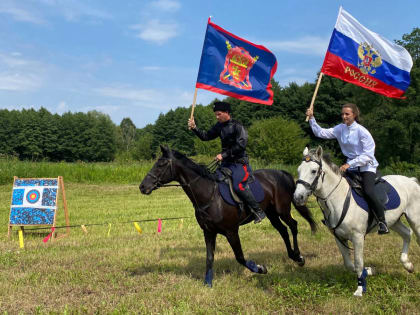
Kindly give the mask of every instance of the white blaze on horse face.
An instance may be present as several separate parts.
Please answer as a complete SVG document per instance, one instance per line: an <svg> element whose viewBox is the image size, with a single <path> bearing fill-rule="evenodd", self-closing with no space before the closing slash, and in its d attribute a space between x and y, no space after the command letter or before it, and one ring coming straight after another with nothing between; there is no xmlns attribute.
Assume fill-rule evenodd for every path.
<svg viewBox="0 0 420 315"><path fill-rule="evenodd" d="M303 161L300 165L298 169L298 179L307 183L310 185L316 180L316 176L318 172L319 166L317 163L311 161L309 162ZM306 204L307 200L312 193L309 188L302 184L298 182L294 195L294 200L300 205Z"/></svg>

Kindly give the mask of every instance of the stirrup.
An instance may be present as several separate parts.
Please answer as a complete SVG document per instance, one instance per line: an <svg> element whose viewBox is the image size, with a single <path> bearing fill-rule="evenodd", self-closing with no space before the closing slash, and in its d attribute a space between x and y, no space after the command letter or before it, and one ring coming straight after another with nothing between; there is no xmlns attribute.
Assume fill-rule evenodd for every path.
<svg viewBox="0 0 420 315"><path fill-rule="evenodd" d="M266 216L264 212L260 209L257 211L252 210L252 214L253 213L255 217L254 224L260 223Z"/></svg>
<svg viewBox="0 0 420 315"><path fill-rule="evenodd" d="M388 228L386 223L384 222L379 222L378 225L378 234L388 234L390 232Z"/></svg>

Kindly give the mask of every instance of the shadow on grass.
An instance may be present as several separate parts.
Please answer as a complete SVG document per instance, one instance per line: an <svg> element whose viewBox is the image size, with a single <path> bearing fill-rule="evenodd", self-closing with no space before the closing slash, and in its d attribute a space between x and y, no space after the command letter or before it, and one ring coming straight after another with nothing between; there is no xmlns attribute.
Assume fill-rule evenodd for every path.
<svg viewBox="0 0 420 315"><path fill-rule="evenodd" d="M170 273L178 275L187 275L195 279L204 279L206 264L206 249L204 243L203 246L181 247L169 247L161 249L160 254L163 258L155 263L139 266L134 266L126 269L126 272L133 276L139 276L154 273ZM271 265L270 261L274 261L297 266L295 262L288 258L286 251L282 248L280 251L275 249L248 254L244 251L245 259L252 259L258 264L266 265L268 268L268 275L265 276L270 276L270 269ZM214 276L216 279L219 275L234 274L240 277L247 268L237 262L232 250L229 257L218 257L218 253L216 248L215 258L213 266ZM318 256L314 253L309 253L305 258L312 258ZM177 261L185 260L188 255L188 264L177 263ZM170 255L170 261L164 262L164 257ZM262 277L265 275L257 275ZM296 267L300 269L302 267Z"/></svg>

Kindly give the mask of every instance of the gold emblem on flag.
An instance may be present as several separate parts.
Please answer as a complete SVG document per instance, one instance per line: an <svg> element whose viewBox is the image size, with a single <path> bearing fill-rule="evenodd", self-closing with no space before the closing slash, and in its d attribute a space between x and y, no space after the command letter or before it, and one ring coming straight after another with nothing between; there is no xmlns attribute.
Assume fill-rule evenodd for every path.
<svg viewBox="0 0 420 315"><path fill-rule="evenodd" d="M245 90L252 90L252 85L249 79L249 73L251 69L255 63L259 58L258 56L252 57L249 52L242 47L232 47L228 40L226 43L228 52L225 58L224 70L220 74L220 80L222 83L237 87L237 88Z"/></svg>
<svg viewBox="0 0 420 315"><path fill-rule="evenodd" d="M358 50L358 58L359 56L358 66L360 70L363 74L375 74L376 72L376 68L380 67L382 64L382 60L380 55L378 51L373 48L372 46L365 42L359 45Z"/></svg>

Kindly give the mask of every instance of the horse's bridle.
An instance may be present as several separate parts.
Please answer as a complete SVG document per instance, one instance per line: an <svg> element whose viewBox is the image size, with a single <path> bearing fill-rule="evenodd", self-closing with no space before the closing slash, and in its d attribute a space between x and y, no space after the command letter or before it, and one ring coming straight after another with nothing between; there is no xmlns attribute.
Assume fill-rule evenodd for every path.
<svg viewBox="0 0 420 315"><path fill-rule="evenodd" d="M318 181L322 173L322 182L324 179L325 173L322 169L322 159L319 161L312 159L312 156L306 155L303 159L304 162L314 162L318 164L319 168L316 176L312 184L309 183L300 179L296 181L296 185L300 183L310 191L317 199L318 205L320 200L326 202L329 197L337 188L341 182L343 176L340 176L340 180L337 184L327 196L323 198L319 196L315 195L314 191L318 185ZM327 225L332 233L340 242L344 246L349 249L348 245L336 234L335 230L339 227L346 216L349 204L349 198L351 190L350 187L344 204L342 213L335 227L331 227ZM322 207L320 206L324 216L324 220L330 222L326 215Z"/></svg>
<svg viewBox="0 0 420 315"><path fill-rule="evenodd" d="M190 189L191 193L199 211L202 212L210 206L210 204L214 198L216 190L216 186L217 184L215 183L211 197L207 205L200 207L198 206L198 202L195 196L193 189L191 188L191 184L198 180L200 178L201 178L198 174L197 177L193 179L189 182L184 184L164 184L161 182L161 178L166 172L169 167L171 178L173 178L173 173L174 175L173 168L173 160L170 158L163 158L162 156L161 160L163 160L167 161L166 167L165 168L162 172L159 177L153 174L149 173L148 172L148 176L149 176L156 180L156 186L152 189L154 190L161 187L169 187L174 186L183 187L187 187Z"/></svg>
<svg viewBox="0 0 420 315"><path fill-rule="evenodd" d="M168 158L161 158L161 160L163 160L167 161L166 167L165 168L162 172L159 177L153 174L150 173L146 174L156 180L156 188L155 186L153 190L154 190L161 187L176 186L183 186L178 184L174 184L168 185L170 184L164 184L161 182L161 178L166 172L169 167L170 171L170 174L172 179L173 171L172 173L173 164L172 159Z"/></svg>
<svg viewBox="0 0 420 315"><path fill-rule="evenodd" d="M318 181L321 175L324 174L322 168L322 160L318 161L313 159L311 156L307 155L301 160L308 163L309 162L314 162L319 165L319 168L316 176L314 180L311 184L303 180L299 179L296 181L296 185L299 184L301 184L306 188L313 194L318 184ZM323 176L322 179L323 181Z"/></svg>

